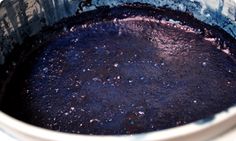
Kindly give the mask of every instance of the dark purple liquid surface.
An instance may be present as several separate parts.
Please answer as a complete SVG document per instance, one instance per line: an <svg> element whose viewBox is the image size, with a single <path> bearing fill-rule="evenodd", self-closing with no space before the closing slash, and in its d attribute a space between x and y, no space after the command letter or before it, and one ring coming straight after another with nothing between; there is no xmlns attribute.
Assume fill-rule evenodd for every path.
<svg viewBox="0 0 236 141"><path fill-rule="evenodd" d="M184 26L172 21L158 20L152 17L143 15L139 15L138 11L130 9L135 15L120 19L115 19L80 25L76 25L61 36L55 37L37 57L32 69L24 81L21 97L24 101L29 121L27 122L46 128L66 132L86 134L131 134L159 130L174 127L204 118L222 110L232 105L236 102L236 64L229 52L225 53L218 49L214 40L206 38L197 31L199 30Z"/></svg>

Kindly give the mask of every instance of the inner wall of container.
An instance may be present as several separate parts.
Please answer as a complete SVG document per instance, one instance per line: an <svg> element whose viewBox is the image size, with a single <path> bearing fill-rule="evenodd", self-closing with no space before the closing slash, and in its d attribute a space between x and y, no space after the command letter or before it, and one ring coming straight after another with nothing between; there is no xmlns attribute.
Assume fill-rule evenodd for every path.
<svg viewBox="0 0 236 141"><path fill-rule="evenodd" d="M31 36L39 32L43 26L51 25L56 22L65 17L71 16L75 14L78 8L79 3L86 0L0 0L0 42L0 64L4 64L6 56L10 53L13 48L13 43L21 43L25 37ZM236 0L92 0L91 5L86 6L82 9L85 11L93 10L100 6L108 6L112 7L120 5L127 3L135 3L137 2L152 5L156 7L164 7L189 13L199 20L200 20L212 25L216 25L222 28L234 37L236 38Z"/></svg>

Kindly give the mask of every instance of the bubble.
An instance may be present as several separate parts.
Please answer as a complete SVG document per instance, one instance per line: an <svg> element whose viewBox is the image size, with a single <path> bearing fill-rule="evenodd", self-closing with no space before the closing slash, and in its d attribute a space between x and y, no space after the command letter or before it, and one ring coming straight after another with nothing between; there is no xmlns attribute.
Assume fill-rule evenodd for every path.
<svg viewBox="0 0 236 141"><path fill-rule="evenodd" d="M207 64L208 63L204 62L203 61L202 66L206 67L204 66L207 66Z"/></svg>
<svg viewBox="0 0 236 141"><path fill-rule="evenodd" d="M59 91L58 87L57 89L56 87L55 92L58 93Z"/></svg>
<svg viewBox="0 0 236 141"><path fill-rule="evenodd" d="M119 80L120 78L121 80L121 76L120 76L115 77Z"/></svg>
<svg viewBox="0 0 236 141"><path fill-rule="evenodd" d="M133 83L133 80L131 79L128 80L129 83Z"/></svg>
<svg viewBox="0 0 236 141"><path fill-rule="evenodd" d="M49 69L46 67L42 69L44 70L43 71L46 73L47 73Z"/></svg>
<svg viewBox="0 0 236 141"><path fill-rule="evenodd" d="M100 120L98 119L92 119L91 118L90 123L96 122L100 122Z"/></svg>
<svg viewBox="0 0 236 141"><path fill-rule="evenodd" d="M118 65L120 64L116 63L112 66L117 67L118 67Z"/></svg>
<svg viewBox="0 0 236 141"><path fill-rule="evenodd" d="M137 112L141 115L142 115L146 114L142 111Z"/></svg>

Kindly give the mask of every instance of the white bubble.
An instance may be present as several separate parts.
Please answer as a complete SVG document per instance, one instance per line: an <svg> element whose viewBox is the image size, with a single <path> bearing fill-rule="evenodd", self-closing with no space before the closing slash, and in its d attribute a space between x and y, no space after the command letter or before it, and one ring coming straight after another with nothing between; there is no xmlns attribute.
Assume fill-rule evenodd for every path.
<svg viewBox="0 0 236 141"><path fill-rule="evenodd" d="M48 68L46 67L42 69L44 70L43 71L46 73L48 72Z"/></svg>
<svg viewBox="0 0 236 141"><path fill-rule="evenodd" d="M56 87L55 92L58 93L59 91L58 87L57 89Z"/></svg>
<svg viewBox="0 0 236 141"><path fill-rule="evenodd" d="M142 111L137 112L141 115L142 115L146 114Z"/></svg>
<svg viewBox="0 0 236 141"><path fill-rule="evenodd" d="M117 67L118 67L118 65L120 64L116 63L112 66Z"/></svg>
<svg viewBox="0 0 236 141"><path fill-rule="evenodd" d="M203 62L202 65L203 66L205 67L207 64L206 62Z"/></svg>
<svg viewBox="0 0 236 141"><path fill-rule="evenodd" d="M100 120L98 119L92 119L91 118L90 123L95 122L100 122Z"/></svg>

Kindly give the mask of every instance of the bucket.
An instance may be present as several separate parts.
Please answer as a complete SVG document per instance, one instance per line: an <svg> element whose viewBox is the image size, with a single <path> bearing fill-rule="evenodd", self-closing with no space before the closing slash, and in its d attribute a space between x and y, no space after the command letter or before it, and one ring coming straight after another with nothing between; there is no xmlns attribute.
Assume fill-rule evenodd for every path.
<svg viewBox="0 0 236 141"><path fill-rule="evenodd" d="M24 44L25 40L35 36L43 30L49 28L68 17L72 17L77 14L81 14L93 11L99 9L105 9L134 4L139 5L149 5L155 9L169 9L177 12L187 13L201 22L221 29L227 33L232 38L236 39L236 1L232 0L168 0L164 1L158 0L94 0L90 1L82 0L2 0L0 4L0 24L1 28L0 33L0 43L1 47L0 54L0 61L1 67L8 63L7 56L14 54L14 49L16 44L19 45ZM92 135L65 133L46 129L26 123L11 116L0 110L0 132L1 132L8 137L18 141L24 140L29 141L72 141L83 140L90 141L94 140L109 141L116 141L120 140L125 141L178 141L189 140L194 141L219 140L234 140L236 137L234 134L236 134L235 128L236 124L236 106L232 106L224 110L211 116L183 125L166 129L128 135ZM231 50L235 51L235 46L222 49L227 54ZM10 75L7 69L2 76ZM14 67L16 65L14 61L9 63ZM73 28L68 29L66 27L63 31L73 30ZM114 68L118 66L118 64L114 64ZM4 89L1 88L1 93L3 93ZM174 21L170 20L171 25ZM1 100L3 96L1 94L0 99ZM207 64L203 63L204 67ZM140 114L144 114L142 111ZM231 86L235 88L236 86Z"/></svg>

